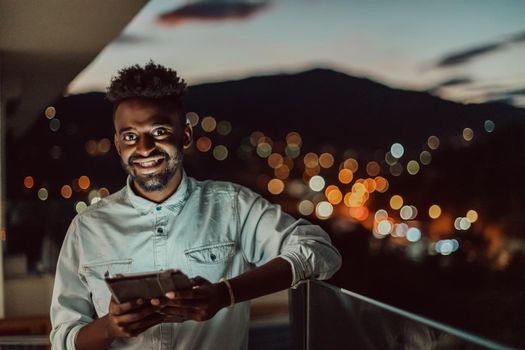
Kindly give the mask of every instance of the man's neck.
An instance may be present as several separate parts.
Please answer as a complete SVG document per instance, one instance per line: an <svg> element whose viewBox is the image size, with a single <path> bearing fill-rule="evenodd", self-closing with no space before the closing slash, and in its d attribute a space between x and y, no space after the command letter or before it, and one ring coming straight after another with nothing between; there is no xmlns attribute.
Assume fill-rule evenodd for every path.
<svg viewBox="0 0 525 350"><path fill-rule="evenodd" d="M180 167L175 174L170 180L164 189L157 191L147 192L142 189L134 180L132 183L134 192L138 195L150 201L157 203L162 203L174 193L178 188L181 182L182 178L182 170Z"/></svg>

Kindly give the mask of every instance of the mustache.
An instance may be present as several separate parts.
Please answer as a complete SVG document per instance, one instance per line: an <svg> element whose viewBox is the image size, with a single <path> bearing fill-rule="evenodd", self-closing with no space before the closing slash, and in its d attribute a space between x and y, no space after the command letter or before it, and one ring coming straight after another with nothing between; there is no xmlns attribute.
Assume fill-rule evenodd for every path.
<svg viewBox="0 0 525 350"><path fill-rule="evenodd" d="M136 154L130 156L128 160L128 165L133 167L133 163L138 160L145 159L151 157L162 156L167 162L171 159L170 155L166 152L165 151L156 149L146 157L141 156Z"/></svg>

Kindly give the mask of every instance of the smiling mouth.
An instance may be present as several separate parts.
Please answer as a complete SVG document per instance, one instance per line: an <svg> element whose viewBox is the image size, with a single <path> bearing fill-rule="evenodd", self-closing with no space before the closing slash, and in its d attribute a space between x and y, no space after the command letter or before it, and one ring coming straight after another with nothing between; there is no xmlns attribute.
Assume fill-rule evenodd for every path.
<svg viewBox="0 0 525 350"><path fill-rule="evenodd" d="M164 160L166 158L162 157L151 157L147 158L138 160L134 160L132 163L133 165L143 169L150 169L155 168L161 164Z"/></svg>

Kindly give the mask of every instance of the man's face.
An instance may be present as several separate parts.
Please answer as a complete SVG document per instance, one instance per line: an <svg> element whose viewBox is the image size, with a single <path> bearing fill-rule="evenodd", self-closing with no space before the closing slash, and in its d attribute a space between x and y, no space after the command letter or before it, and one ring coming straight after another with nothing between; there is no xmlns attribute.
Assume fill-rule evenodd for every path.
<svg viewBox="0 0 525 350"><path fill-rule="evenodd" d="M166 191L173 190L168 185L173 182L174 177L181 168L183 155L182 150L183 145L188 145L191 139L191 129L188 125L184 130L180 130L180 124L177 120L176 111L166 105L149 100L137 98L123 101L119 104L114 114L115 136L115 145L120 156L125 171L133 178L135 185L145 192Z"/></svg>

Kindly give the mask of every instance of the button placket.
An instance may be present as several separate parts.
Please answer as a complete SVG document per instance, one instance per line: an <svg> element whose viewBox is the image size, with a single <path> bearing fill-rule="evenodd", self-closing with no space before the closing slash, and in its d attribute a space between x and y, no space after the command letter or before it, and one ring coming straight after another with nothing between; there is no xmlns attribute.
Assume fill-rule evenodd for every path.
<svg viewBox="0 0 525 350"><path fill-rule="evenodd" d="M167 269L167 232L166 228L167 222L167 218L165 210L162 210L162 206L157 206L154 210L155 217L154 236L155 265L156 269Z"/></svg>

